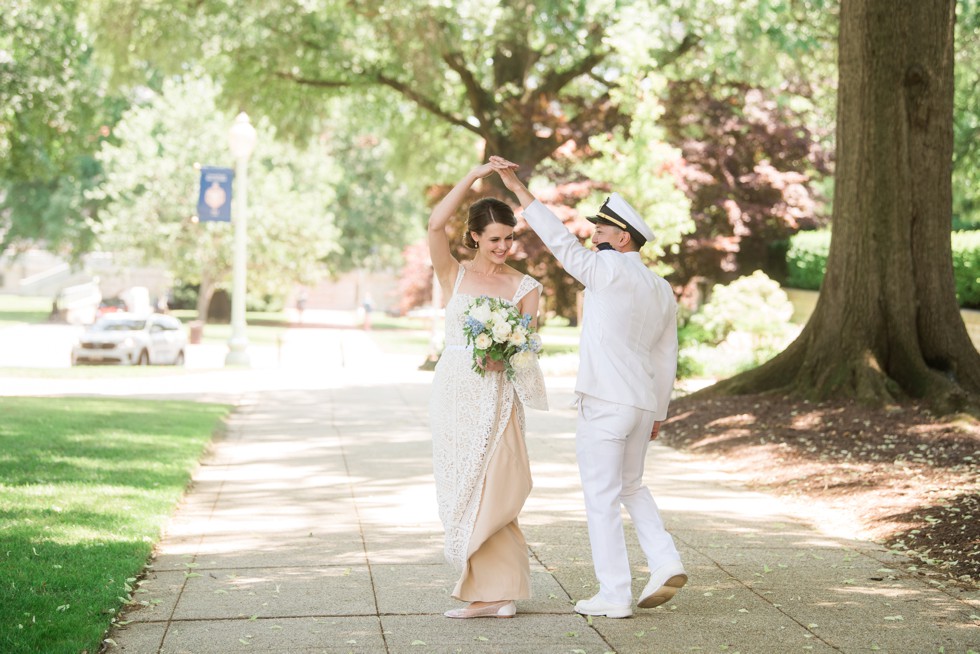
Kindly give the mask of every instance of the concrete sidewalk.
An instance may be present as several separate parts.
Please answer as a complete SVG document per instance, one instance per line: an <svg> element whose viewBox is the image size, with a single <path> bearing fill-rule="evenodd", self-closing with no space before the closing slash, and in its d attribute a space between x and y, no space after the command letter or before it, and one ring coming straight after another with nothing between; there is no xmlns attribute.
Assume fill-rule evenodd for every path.
<svg viewBox="0 0 980 654"><path fill-rule="evenodd" d="M520 519L531 549L534 599L519 602L516 620L449 620L441 612L461 604L448 597L457 575L442 559L442 531L436 512L426 411L431 373L416 372L411 359L383 357L366 342L323 367L317 383L290 390L287 375L272 391L245 390L227 431L200 469L135 597L143 604L124 617L131 622L115 631L109 652L221 654L234 652L402 654L491 652L512 654L742 652L980 652L980 594L939 587L907 569L912 562L872 544L826 535L771 497L743 490L734 480L693 459L662 446L651 448L646 477L682 554L691 580L671 603L624 620L587 619L572 612L574 601L596 592L575 461L571 379L550 380L552 412L528 411L528 441L535 487ZM638 594L646 573L635 539L629 540Z"/></svg>

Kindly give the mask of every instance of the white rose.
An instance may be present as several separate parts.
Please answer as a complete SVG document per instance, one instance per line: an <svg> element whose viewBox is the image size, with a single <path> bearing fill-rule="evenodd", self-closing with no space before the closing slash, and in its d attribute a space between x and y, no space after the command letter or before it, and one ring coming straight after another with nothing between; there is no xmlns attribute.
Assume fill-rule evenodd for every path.
<svg viewBox="0 0 980 654"><path fill-rule="evenodd" d="M492 321L495 323L506 323L508 319L508 312L504 310L499 310L492 312Z"/></svg>
<svg viewBox="0 0 980 654"><path fill-rule="evenodd" d="M477 349L484 350L488 349L492 344L493 342L490 336L485 333L481 333L476 337L475 342L475 346Z"/></svg>
<svg viewBox="0 0 980 654"><path fill-rule="evenodd" d="M513 367L518 370L523 370L528 368L533 364L534 356L530 351L524 350L526 351L520 351L516 353L510 358L510 362Z"/></svg>
<svg viewBox="0 0 980 654"><path fill-rule="evenodd" d="M493 324L492 329L493 339L499 343L505 342L511 334L512 329L510 324L504 321L505 322L497 322Z"/></svg>
<svg viewBox="0 0 980 654"><path fill-rule="evenodd" d="M522 328L518 327L510 334L509 341L512 345L519 347L524 345L527 339L525 332Z"/></svg>
<svg viewBox="0 0 980 654"><path fill-rule="evenodd" d="M482 323L486 324L491 319L491 312L489 308L485 303L471 308L469 312L470 317Z"/></svg>

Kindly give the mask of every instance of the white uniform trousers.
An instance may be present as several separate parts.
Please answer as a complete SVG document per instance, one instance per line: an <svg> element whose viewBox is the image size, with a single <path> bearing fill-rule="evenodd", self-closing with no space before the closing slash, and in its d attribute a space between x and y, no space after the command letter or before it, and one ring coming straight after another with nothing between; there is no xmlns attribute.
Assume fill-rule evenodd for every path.
<svg viewBox="0 0 980 654"><path fill-rule="evenodd" d="M670 534L666 530L653 497L642 481L646 453L655 416L653 412L606 401L587 395L580 395L576 440L577 456L585 501L589 534L595 572L600 585L599 595L605 601L617 604L632 604L631 575L621 514L621 505L626 507L636 530L641 547L651 569L668 562L681 560Z"/></svg>

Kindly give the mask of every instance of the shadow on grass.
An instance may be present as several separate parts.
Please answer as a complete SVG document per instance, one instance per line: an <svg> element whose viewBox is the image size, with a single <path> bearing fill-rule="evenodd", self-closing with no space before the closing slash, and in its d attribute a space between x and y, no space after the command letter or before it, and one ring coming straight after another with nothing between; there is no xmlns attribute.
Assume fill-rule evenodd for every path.
<svg viewBox="0 0 980 654"><path fill-rule="evenodd" d="M6 654L23 652L70 653L98 651L102 635L127 596L204 449L228 408L222 405L87 398L0 398L0 532L0 650Z"/></svg>
<svg viewBox="0 0 980 654"><path fill-rule="evenodd" d="M140 571L150 553L151 543L141 539L101 542L94 541L65 544L21 533L12 534L5 530L3 541L3 582L0 586L0 649L6 654L76 654L83 651L98 652L103 634L128 593L125 583ZM8 519L5 511L0 517L0 523Z"/></svg>

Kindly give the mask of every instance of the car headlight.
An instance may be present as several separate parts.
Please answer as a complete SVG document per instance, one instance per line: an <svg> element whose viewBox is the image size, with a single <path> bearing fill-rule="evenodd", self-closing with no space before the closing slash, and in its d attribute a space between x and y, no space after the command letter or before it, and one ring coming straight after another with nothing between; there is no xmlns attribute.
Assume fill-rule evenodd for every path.
<svg viewBox="0 0 980 654"><path fill-rule="evenodd" d="M127 348L131 348L134 346L135 342L133 338L132 337L128 337L122 342L122 346Z"/></svg>

